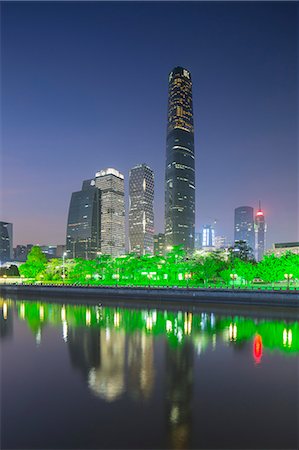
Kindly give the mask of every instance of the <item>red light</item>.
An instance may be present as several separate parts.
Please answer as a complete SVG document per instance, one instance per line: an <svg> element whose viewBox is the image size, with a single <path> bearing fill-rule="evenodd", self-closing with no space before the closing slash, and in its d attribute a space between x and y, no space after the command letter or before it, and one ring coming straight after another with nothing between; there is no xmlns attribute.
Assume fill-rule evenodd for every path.
<svg viewBox="0 0 299 450"><path fill-rule="evenodd" d="M258 334L257 334L254 339L253 346L253 353L254 359L256 364L259 364L261 360L262 356L262 337Z"/></svg>
<svg viewBox="0 0 299 450"><path fill-rule="evenodd" d="M265 214L261 211L258 211L256 215L258 216L262 216Z"/></svg>

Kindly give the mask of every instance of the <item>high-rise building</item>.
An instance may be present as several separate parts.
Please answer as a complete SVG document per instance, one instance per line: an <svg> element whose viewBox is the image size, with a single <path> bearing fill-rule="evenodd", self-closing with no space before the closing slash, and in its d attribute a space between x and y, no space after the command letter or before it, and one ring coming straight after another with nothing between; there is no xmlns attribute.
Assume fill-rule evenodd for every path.
<svg viewBox="0 0 299 450"><path fill-rule="evenodd" d="M215 231L212 225L206 225L203 227L202 236L202 246L203 248L208 247L214 247L215 245Z"/></svg>
<svg viewBox="0 0 299 450"><path fill-rule="evenodd" d="M11 223L1 221L0 224L0 263L11 261L13 258L13 224Z"/></svg>
<svg viewBox="0 0 299 450"><path fill-rule="evenodd" d="M146 164L142 164L136 166L130 170L129 181L129 250L139 255L149 254L153 254L154 250L154 212L153 208L154 192L154 175L152 170Z"/></svg>
<svg viewBox="0 0 299 450"><path fill-rule="evenodd" d="M124 176L118 171L112 168L108 168L95 174L95 186L100 190L100 203L101 207L100 220L100 252L103 254L109 254L114 257L120 256L125 253L125 215L124 192Z"/></svg>
<svg viewBox="0 0 299 450"><path fill-rule="evenodd" d="M184 68L180 67L176 67L169 74L167 139L166 152L165 191L165 229L166 245L171 246L182 245L186 251L190 251L194 250L195 221L195 177L194 144L193 109L192 98L192 84L190 72Z"/></svg>
<svg viewBox="0 0 299 450"><path fill-rule="evenodd" d="M228 247L228 240L226 236L222 236L218 235L219 236L215 236L215 248L218 249L223 249Z"/></svg>
<svg viewBox="0 0 299 450"><path fill-rule="evenodd" d="M195 250L200 250L202 247L202 233L200 232L195 232Z"/></svg>
<svg viewBox="0 0 299 450"><path fill-rule="evenodd" d="M235 209L234 218L234 241L246 241L249 246L254 250L255 246L254 218L253 208L249 206L242 206Z"/></svg>
<svg viewBox="0 0 299 450"><path fill-rule="evenodd" d="M82 190L77 192L72 193L68 216L66 248L67 254L69 258L75 258L92 259L96 257L97 251L99 251L99 238L100 216L100 192L95 186L94 180L87 180L83 182Z"/></svg>
<svg viewBox="0 0 299 450"><path fill-rule="evenodd" d="M261 202L259 202L259 208L255 216L255 224L254 229L255 227L255 257L257 261L263 260L262 259L265 252L265 248L266 226L264 213L261 208Z"/></svg>
<svg viewBox="0 0 299 450"><path fill-rule="evenodd" d="M155 235L154 236L154 254L160 256L164 256L165 254L166 249L165 246L165 234L163 233L159 233Z"/></svg>

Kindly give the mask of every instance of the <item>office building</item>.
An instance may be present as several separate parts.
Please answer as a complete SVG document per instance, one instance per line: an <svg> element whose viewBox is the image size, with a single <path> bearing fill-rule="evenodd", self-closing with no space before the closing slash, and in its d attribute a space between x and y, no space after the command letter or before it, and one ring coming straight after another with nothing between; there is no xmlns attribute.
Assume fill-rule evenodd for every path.
<svg viewBox="0 0 299 450"><path fill-rule="evenodd" d="M299 242L287 242L283 243L274 243L273 245L273 249L268 253L274 253L276 257L277 256L279 257L288 252L296 254L299 254Z"/></svg>
<svg viewBox="0 0 299 450"><path fill-rule="evenodd" d="M215 231L212 225L206 225L203 227L202 236L202 248L209 247L215 247Z"/></svg>
<svg viewBox="0 0 299 450"><path fill-rule="evenodd" d="M261 261L263 257L265 252L266 230L266 226L264 213L261 208L261 204L259 201L259 208L255 216L255 257L257 261Z"/></svg>
<svg viewBox="0 0 299 450"><path fill-rule="evenodd" d="M11 261L13 258L13 225L14 224L2 221L0 223L0 263Z"/></svg>
<svg viewBox="0 0 299 450"><path fill-rule="evenodd" d="M215 248L218 249L224 249L228 247L228 240L226 236L222 236L218 235L219 236L215 236L215 241L214 239L215 244Z"/></svg>
<svg viewBox="0 0 299 450"><path fill-rule="evenodd" d="M99 248L100 206L100 192L95 186L94 180L85 180L82 186L82 190L77 192L72 193L69 210L67 228L66 250L68 258L76 258L91 259L95 258Z"/></svg>
<svg viewBox="0 0 299 450"><path fill-rule="evenodd" d="M202 233L200 232L195 232L195 250L200 250L202 247Z"/></svg>
<svg viewBox="0 0 299 450"><path fill-rule="evenodd" d="M255 242L254 219L254 215L253 208L249 206L242 206L235 209L234 216L234 241L246 241L249 246L254 250L255 246Z"/></svg>
<svg viewBox="0 0 299 450"><path fill-rule="evenodd" d="M95 174L95 187L100 191L100 241L99 245L101 254L109 254L114 257L120 256L125 253L125 214L124 191L124 176L118 171L112 168L108 168Z"/></svg>
<svg viewBox="0 0 299 450"><path fill-rule="evenodd" d="M194 251L195 219L195 177L194 144L193 109L192 100L192 82L190 72L184 68L180 67L175 67L169 75L168 106L168 115L165 180L165 230L166 246L171 246L182 245L186 251Z"/></svg>
<svg viewBox="0 0 299 450"><path fill-rule="evenodd" d="M154 236L154 254L160 256L164 256L165 254L165 234L163 233L159 233L155 235Z"/></svg>
<svg viewBox="0 0 299 450"><path fill-rule="evenodd" d="M138 254L136 255L153 254L154 250L154 212L153 208L154 192L154 175L152 170L146 164L142 164L136 166L130 170L129 179L129 251Z"/></svg>

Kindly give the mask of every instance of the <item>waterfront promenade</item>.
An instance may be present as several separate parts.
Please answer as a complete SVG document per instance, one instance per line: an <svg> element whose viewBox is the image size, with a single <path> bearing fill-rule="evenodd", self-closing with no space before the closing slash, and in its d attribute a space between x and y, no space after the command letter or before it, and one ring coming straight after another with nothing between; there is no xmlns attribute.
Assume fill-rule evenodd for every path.
<svg viewBox="0 0 299 450"><path fill-rule="evenodd" d="M214 304L221 305L242 305L252 307L274 307L293 308L295 313L299 311L299 291L292 291L233 289L193 288L141 287L92 286L56 285L10 285L2 284L0 287L0 293L2 296L39 297L57 297L66 299L77 303L79 299L90 300L93 302L100 302L103 300L117 300L118 303L130 301L134 304L140 301L145 301L153 306L160 302L174 304L181 306L186 305Z"/></svg>

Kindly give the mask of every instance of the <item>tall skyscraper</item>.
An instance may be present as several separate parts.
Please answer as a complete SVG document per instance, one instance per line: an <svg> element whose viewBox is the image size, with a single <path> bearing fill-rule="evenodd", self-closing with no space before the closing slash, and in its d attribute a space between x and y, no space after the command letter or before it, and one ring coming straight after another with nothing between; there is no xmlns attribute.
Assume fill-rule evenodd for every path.
<svg viewBox="0 0 299 450"><path fill-rule="evenodd" d="M194 251L195 219L195 177L194 144L193 109L192 98L192 84L190 72L184 68L180 67L176 67L169 73L168 110L168 120L166 154L165 189L165 228L166 246L183 245L184 249L188 251Z"/></svg>
<svg viewBox="0 0 299 450"><path fill-rule="evenodd" d="M136 166L130 170L129 181L129 246L130 252L133 252L139 255L149 254L153 254L154 250L154 212L153 208L154 192L154 175L152 170L146 164L142 164Z"/></svg>
<svg viewBox="0 0 299 450"><path fill-rule="evenodd" d="M72 193L68 216L66 248L68 257L73 258L94 259L99 248L99 237L100 215L100 192L95 186L94 180L87 180L83 182L82 190L77 192Z"/></svg>
<svg viewBox="0 0 299 450"><path fill-rule="evenodd" d="M249 206L241 206L235 209L234 220L234 241L246 241L249 246L254 252L255 245L254 222L254 217L253 208Z"/></svg>
<svg viewBox="0 0 299 450"><path fill-rule="evenodd" d="M265 250L265 244L266 226L264 213L261 208L261 202L259 202L259 208L255 216L255 257L257 261L260 261L263 257Z"/></svg>
<svg viewBox="0 0 299 450"><path fill-rule="evenodd" d="M95 185L100 191L100 202L101 206L100 221L100 252L103 254L109 254L114 257L120 256L125 253L125 215L124 192L124 176L118 171L112 168L108 168L95 174Z"/></svg>
<svg viewBox="0 0 299 450"><path fill-rule="evenodd" d="M10 261L13 259L13 224L11 223L1 221L0 224L0 263Z"/></svg>

